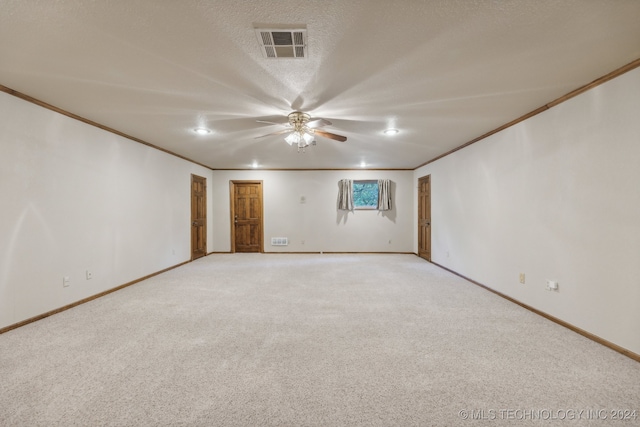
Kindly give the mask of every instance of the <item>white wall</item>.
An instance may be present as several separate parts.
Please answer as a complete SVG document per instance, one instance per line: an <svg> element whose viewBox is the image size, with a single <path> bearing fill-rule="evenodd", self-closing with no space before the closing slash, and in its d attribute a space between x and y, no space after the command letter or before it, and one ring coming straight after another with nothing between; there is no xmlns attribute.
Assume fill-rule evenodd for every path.
<svg viewBox="0 0 640 427"><path fill-rule="evenodd" d="M211 189L211 171L202 167L0 92L0 198L2 205L0 212L0 328L63 306L190 259L190 181L192 173L206 177ZM63 287L62 276L70 276L70 287ZM93 274L92 280L86 280L85 272L88 268ZM208 240L210 245L213 236L210 231Z"/></svg>
<svg viewBox="0 0 640 427"><path fill-rule="evenodd" d="M636 69L534 117L415 171L414 180L430 173L432 178L432 260L542 311L634 352L640 353L640 177L640 69ZM560 287L559 293L544 290L547 279L558 280ZM526 285L518 282L520 272L526 273Z"/></svg>
<svg viewBox="0 0 640 427"><path fill-rule="evenodd" d="M213 209L215 241L213 251L230 252L230 180L263 180L265 252L412 252L413 212L414 207L412 183L413 171L368 171L364 170L342 171L213 171L213 195L215 202ZM337 210L338 181L345 178L352 179L391 179L392 183L393 210L385 212L374 210L359 210L348 213ZM271 237L288 237L290 244L286 246L270 246ZM301 197L305 197L306 203L301 203Z"/></svg>

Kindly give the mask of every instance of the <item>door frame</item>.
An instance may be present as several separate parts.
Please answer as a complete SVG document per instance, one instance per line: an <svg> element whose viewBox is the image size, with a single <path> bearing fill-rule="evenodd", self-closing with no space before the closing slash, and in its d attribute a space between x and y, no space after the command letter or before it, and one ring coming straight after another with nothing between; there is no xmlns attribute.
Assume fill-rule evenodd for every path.
<svg viewBox="0 0 640 427"><path fill-rule="evenodd" d="M200 175L191 174L190 187L190 201L191 207L190 234L191 246L190 257L191 261L207 255L207 185L207 181L206 177L198 176ZM194 230L193 230L195 218L194 206L193 202L194 196L193 184L195 180L199 180L203 181L204 185L204 223L200 226L204 227L204 254L198 257L194 257L195 252L194 241Z"/></svg>
<svg viewBox="0 0 640 427"><path fill-rule="evenodd" d="M418 238L417 247L417 255L422 258L430 262L431 262L432 256L431 238L432 232L431 204L431 174L418 178L418 195L417 206L418 210L417 215L417 240ZM421 216L420 183L423 179L428 179L429 191L429 204L428 202L429 210L428 215L429 221L428 228L429 226L428 241L428 249L429 247L428 257L422 257L420 254L420 245L421 235L420 224Z"/></svg>
<svg viewBox="0 0 640 427"><path fill-rule="evenodd" d="M260 253L264 253L264 205L263 184L262 180L229 180L230 192L230 253L236 253L235 240L235 197L235 184L259 184L259 193L261 209L260 216L260 225L261 229L260 244Z"/></svg>

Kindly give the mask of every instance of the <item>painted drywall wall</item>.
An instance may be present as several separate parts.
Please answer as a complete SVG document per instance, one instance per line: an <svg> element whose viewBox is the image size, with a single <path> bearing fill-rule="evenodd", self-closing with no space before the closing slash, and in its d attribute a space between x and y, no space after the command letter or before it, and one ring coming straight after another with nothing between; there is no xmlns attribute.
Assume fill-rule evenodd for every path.
<svg viewBox="0 0 640 427"><path fill-rule="evenodd" d="M432 194L432 257L433 261L542 311L634 352L640 353L640 145L640 69L636 69L514 126L415 171L414 179L430 174ZM559 281L559 293L545 290L547 280ZM519 273L525 273L525 284L519 284Z"/></svg>
<svg viewBox="0 0 640 427"><path fill-rule="evenodd" d="M205 177L211 182L210 170L141 144L131 141L4 93L0 93L0 198L2 205L0 212L0 327L11 325L183 262L190 259L190 182L192 173ZM63 287L63 276L69 276L70 286ZM86 277L87 269L93 274L89 281ZM212 242L212 232L207 240Z"/></svg>
<svg viewBox="0 0 640 427"><path fill-rule="evenodd" d="M256 170L252 171L213 171L214 223L214 251L225 252L230 251L230 192L229 181L234 180L263 180L265 252L412 252L413 193L412 184L413 171L368 171L364 170L342 171L265 171ZM391 179L392 185L393 210L384 212L373 210L358 210L350 212L337 211L338 180L345 179ZM271 237L288 237L289 246L270 246Z"/></svg>

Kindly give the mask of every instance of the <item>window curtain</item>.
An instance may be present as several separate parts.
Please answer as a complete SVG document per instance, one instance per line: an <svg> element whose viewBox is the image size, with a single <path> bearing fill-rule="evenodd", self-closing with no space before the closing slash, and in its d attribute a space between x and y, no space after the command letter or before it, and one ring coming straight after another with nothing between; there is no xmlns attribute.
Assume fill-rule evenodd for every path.
<svg viewBox="0 0 640 427"><path fill-rule="evenodd" d="M339 181L338 208L340 210L345 210L350 211L354 209L353 200L353 191L352 180L348 179L343 179Z"/></svg>
<svg viewBox="0 0 640 427"><path fill-rule="evenodd" d="M378 180L378 203L377 210L384 211L391 210L392 208L391 189L390 180L386 179L382 180Z"/></svg>

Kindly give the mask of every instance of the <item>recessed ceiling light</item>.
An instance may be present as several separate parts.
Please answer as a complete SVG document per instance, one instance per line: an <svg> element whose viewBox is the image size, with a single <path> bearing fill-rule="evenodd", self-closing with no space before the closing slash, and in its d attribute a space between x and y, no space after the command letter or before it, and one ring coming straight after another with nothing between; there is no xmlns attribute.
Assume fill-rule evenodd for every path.
<svg viewBox="0 0 640 427"><path fill-rule="evenodd" d="M200 135L205 135L211 133L211 130L204 128L199 127L194 129L194 132Z"/></svg>
<svg viewBox="0 0 640 427"><path fill-rule="evenodd" d="M400 130L391 128L389 129L384 130L384 134L391 136L391 135L395 135L399 133L399 131Z"/></svg>

